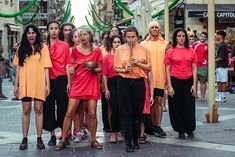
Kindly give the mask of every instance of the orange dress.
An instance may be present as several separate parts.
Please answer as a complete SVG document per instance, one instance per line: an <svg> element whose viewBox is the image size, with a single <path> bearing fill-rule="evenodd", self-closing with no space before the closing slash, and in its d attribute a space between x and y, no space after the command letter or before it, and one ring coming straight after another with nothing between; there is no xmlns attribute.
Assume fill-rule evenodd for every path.
<svg viewBox="0 0 235 157"><path fill-rule="evenodd" d="M44 44L43 43L43 47L41 50L41 55L37 53L25 59L25 62L23 66L18 65L19 60L18 55L15 55L14 61L14 65L19 67L19 99L21 99L25 97L29 97L38 99L43 100L45 101L46 97L45 96L46 79L45 78L45 68L52 67L48 47Z"/></svg>

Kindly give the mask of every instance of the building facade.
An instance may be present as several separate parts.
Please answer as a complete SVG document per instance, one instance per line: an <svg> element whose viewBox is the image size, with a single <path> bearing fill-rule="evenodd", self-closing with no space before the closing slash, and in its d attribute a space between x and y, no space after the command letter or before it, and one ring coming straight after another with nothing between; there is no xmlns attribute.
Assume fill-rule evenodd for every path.
<svg viewBox="0 0 235 157"><path fill-rule="evenodd" d="M9 54L11 50L12 45L17 42L20 42L21 38L22 30L23 29L21 25L17 24L15 18L8 18L0 17L0 42L3 46L3 56L7 61L9 58ZM0 13L8 14L12 14L18 12L19 10L19 1L17 0L0 0Z"/></svg>

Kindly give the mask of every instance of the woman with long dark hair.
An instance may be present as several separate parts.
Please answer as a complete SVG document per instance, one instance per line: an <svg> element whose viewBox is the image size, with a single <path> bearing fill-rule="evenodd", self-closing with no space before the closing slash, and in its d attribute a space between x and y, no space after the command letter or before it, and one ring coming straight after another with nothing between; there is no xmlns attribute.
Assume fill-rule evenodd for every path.
<svg viewBox="0 0 235 157"><path fill-rule="evenodd" d="M122 39L123 38L118 35L113 35L111 39L112 47L111 52L104 57L102 67L102 76L105 89L105 97L108 101L111 109L111 114L110 123L111 127L110 128L111 132L109 140L110 143L114 143L123 141L123 137L120 132L121 130L120 119L118 102L117 101L117 85L118 77L120 77L121 76L117 73L116 73L113 71L114 67L114 56L118 47L122 44L124 43Z"/></svg>
<svg viewBox="0 0 235 157"><path fill-rule="evenodd" d="M22 100L22 104L23 110L22 121L23 139L21 144L19 148L20 150L24 150L28 148L28 139L27 139L30 122L30 116L32 105L32 101L34 101L34 108L36 121L37 137L37 149L45 149L45 145L44 145L41 137L42 133L43 121L43 103L50 92L50 86L48 68L52 66L50 58L49 53L48 47L42 43L40 35L38 28L34 25L30 24L25 28L19 48L17 52L14 60L14 64L16 67L16 76L14 88L14 92L15 96Z"/></svg>
<svg viewBox="0 0 235 157"><path fill-rule="evenodd" d="M125 29L124 37L127 43L120 46L115 54L114 65L115 72L119 73L121 77L118 78L118 84L117 88L118 96L118 104L120 108L120 116L122 128L126 142L126 152L134 152L134 149L140 149L139 143L140 129L140 124L142 117L143 110L145 98L145 85L144 78L147 78L145 71L147 70L151 71L151 66L150 61L149 52L146 48L141 46L138 42L138 30L134 27L129 27Z"/></svg>
<svg viewBox="0 0 235 157"><path fill-rule="evenodd" d="M49 146L53 146L56 145L56 139L55 132L54 130L58 127L62 129L63 125L64 118L66 113L68 101L67 89L67 85L66 66L69 63L70 55L69 47L67 43L59 40L58 37L60 29L60 25L57 21L53 21L48 23L47 28L49 34L48 36L47 43L49 47L51 60L53 66L49 71L51 94L48 96L45 103L43 112L44 114L44 120L43 127L46 131L50 131L51 135L51 137L48 143ZM57 108L55 113L55 104Z"/></svg>
<svg viewBox="0 0 235 157"><path fill-rule="evenodd" d="M99 82L98 75L101 71L101 67L102 55L101 50L93 44L93 36L90 31L86 29L82 29L80 32L80 36L81 44L78 46L73 48L71 56L71 63L67 66L68 84L69 100L68 107L64 121L63 129L63 133L61 142L56 146L56 150L60 150L65 148L65 143L67 138L67 134L70 128L73 116L78 105L82 100L88 100L88 120L89 130L91 133L91 137L90 141L91 143L91 147L98 149L102 149L102 145L100 145L96 139L97 123L97 117L96 113L97 105L97 101L100 97L100 86ZM71 71L73 75L71 82L70 81L70 75ZM90 62L93 63L92 67L86 64Z"/></svg>
<svg viewBox="0 0 235 157"><path fill-rule="evenodd" d="M196 126L195 109L195 99L197 87L197 69L196 64L197 62L196 55L193 49L189 47L189 42L187 32L183 29L176 29L173 35L173 46L167 51L164 62L166 66L167 79L168 85L168 92L169 112L171 124L174 130L178 132L179 139L185 139L185 134L186 132L189 138L194 138L193 132Z"/></svg>

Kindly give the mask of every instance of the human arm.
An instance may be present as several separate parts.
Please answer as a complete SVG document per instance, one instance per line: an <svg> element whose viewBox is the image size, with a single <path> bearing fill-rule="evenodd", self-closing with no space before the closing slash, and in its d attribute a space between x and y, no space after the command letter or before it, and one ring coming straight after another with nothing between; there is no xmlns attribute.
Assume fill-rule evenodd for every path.
<svg viewBox="0 0 235 157"><path fill-rule="evenodd" d="M192 67L193 79L193 84L191 88L191 90L192 96L196 96L197 94L197 67L195 63L192 63Z"/></svg>
<svg viewBox="0 0 235 157"><path fill-rule="evenodd" d="M18 64L16 67L15 83L14 86L14 93L15 97L17 97L18 99L19 95L19 68L20 68Z"/></svg>
<svg viewBox="0 0 235 157"><path fill-rule="evenodd" d="M109 92L107 81L108 83L108 79L106 75L102 75L103 83L104 83L105 93L105 98L109 100L110 96L110 90Z"/></svg>
<svg viewBox="0 0 235 157"><path fill-rule="evenodd" d="M173 97L174 93L175 95L174 90L172 86L170 73L171 65L166 65L166 70L167 84L168 95L172 97Z"/></svg>
<svg viewBox="0 0 235 157"><path fill-rule="evenodd" d="M45 77L46 83L45 94L46 98L50 93L50 86L49 73L49 69L47 68L45 68Z"/></svg>
<svg viewBox="0 0 235 157"><path fill-rule="evenodd" d="M149 91L150 89L150 106L152 106L154 102L154 98L153 100L154 94L153 80L153 76L152 71L150 71L149 70L148 75L149 89L150 87Z"/></svg>

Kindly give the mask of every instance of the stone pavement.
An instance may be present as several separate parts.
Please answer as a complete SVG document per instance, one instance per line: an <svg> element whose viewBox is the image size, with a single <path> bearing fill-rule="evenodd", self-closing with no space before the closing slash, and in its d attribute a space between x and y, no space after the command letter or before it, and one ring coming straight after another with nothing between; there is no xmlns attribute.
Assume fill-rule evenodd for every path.
<svg viewBox="0 0 235 157"><path fill-rule="evenodd" d="M10 101L13 96L13 85L6 79L4 78L3 89L8 98L7 100L0 100L0 157L95 157L93 156L102 157L139 157L143 156L150 157L176 157L180 156L189 157L223 157L221 156L231 157L235 156L235 94L228 94L227 102L223 103L219 103L219 123L209 124L205 122L205 113L208 112L207 102L204 103L197 101L196 107L197 123L197 127L195 133L195 139L178 140L177 133L172 130L169 120L168 112L164 113L162 125L163 129L167 132L167 138L160 138L153 136L147 136L147 144L141 145L141 150L137 150L133 153L126 153L124 144L122 143L112 144L108 143L108 134L102 131L101 114L100 102L98 105L98 117L99 122L97 135L98 139L104 146L104 150L96 150L90 147L88 139L81 143L73 143L67 148L61 151L54 151L53 147L46 146L46 150L36 150L36 134L34 122L34 114L32 109L31 126L29 132L29 148L25 151L20 151L18 148L22 138L21 123L21 115L22 109L20 101ZM46 145L50 137L48 132L43 131L43 138L44 142Z"/></svg>

